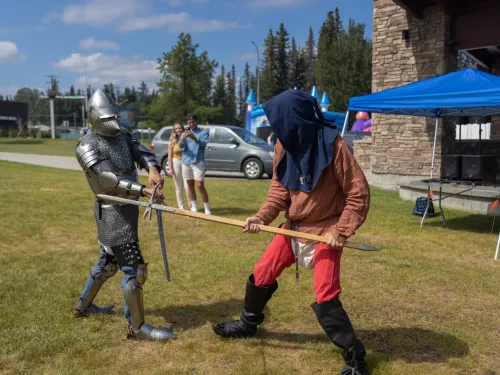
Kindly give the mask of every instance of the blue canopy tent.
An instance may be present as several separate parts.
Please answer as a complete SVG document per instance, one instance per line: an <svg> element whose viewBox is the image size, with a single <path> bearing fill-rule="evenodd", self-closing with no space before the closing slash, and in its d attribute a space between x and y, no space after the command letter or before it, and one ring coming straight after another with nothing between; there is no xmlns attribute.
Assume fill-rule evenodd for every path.
<svg viewBox="0 0 500 375"><path fill-rule="evenodd" d="M484 116L500 114L500 77L473 69L469 68L463 70L435 77L368 95L350 98L345 123L347 123L349 111L364 111L376 113L419 116L436 118L432 159L431 178L433 178L435 153L439 118L446 116ZM345 125L342 134L345 132Z"/></svg>

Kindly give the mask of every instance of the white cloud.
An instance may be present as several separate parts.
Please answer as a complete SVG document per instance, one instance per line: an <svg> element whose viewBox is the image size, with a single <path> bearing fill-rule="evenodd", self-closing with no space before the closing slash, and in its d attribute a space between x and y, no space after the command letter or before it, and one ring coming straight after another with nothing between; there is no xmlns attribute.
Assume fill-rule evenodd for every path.
<svg viewBox="0 0 500 375"><path fill-rule="evenodd" d="M190 15L185 12L181 12L179 13L168 13L155 16L137 17L133 19L127 20L119 27L120 31L130 31L154 28L161 28L165 27L170 33L189 32L207 32L246 27L250 25L241 25L236 22L231 21L211 20L193 20Z"/></svg>
<svg viewBox="0 0 500 375"><path fill-rule="evenodd" d="M49 22L55 19L59 19L66 24L81 24L96 27L116 27L121 31L130 31L154 28L165 28L171 33L186 32L206 32L245 27L251 25L241 25L236 22L213 19L207 20L201 20L193 19L187 12L173 13L159 13L140 0L89 0L80 4L72 4L65 6L62 12L50 12L45 17L44 22ZM166 0L172 7L187 3L196 4L204 4L209 0Z"/></svg>
<svg viewBox="0 0 500 375"><path fill-rule="evenodd" d="M133 18L134 16L147 10L147 6L136 0L92 0L82 4L73 4L67 5L59 16L63 23L68 24L83 24L101 27L108 27L112 26L112 22L129 17Z"/></svg>
<svg viewBox="0 0 500 375"><path fill-rule="evenodd" d="M0 62L8 62L20 60L25 60L25 59L24 55L20 52L16 44L12 42L8 41L0 41Z"/></svg>
<svg viewBox="0 0 500 375"><path fill-rule="evenodd" d="M261 8L282 7L288 7L306 3L314 1L312 0L252 0L254 1L250 1L246 4L250 7L255 8Z"/></svg>
<svg viewBox="0 0 500 375"><path fill-rule="evenodd" d="M54 63L53 66L73 73L82 74L74 82L75 86L80 86L85 84L85 66L87 67L88 83L94 86L102 87L105 84L111 82L121 87L134 85L138 86L141 81L145 81L149 87L156 87L156 82L160 81L161 75L157 69L157 62L152 60L144 60L137 57L128 58L116 55L112 55L101 53L96 53L88 55L74 53L69 56Z"/></svg>
<svg viewBox="0 0 500 375"><path fill-rule="evenodd" d="M181 5L181 4L185 4L189 3L193 4L202 5L208 3L209 0L166 0L169 6L173 7L177 7Z"/></svg>
<svg viewBox="0 0 500 375"><path fill-rule="evenodd" d="M81 49L91 49L112 50L117 50L120 48L118 44L112 41L98 41L91 37L86 39L81 40L79 44Z"/></svg>
<svg viewBox="0 0 500 375"><path fill-rule="evenodd" d="M240 58L241 62L242 61L256 60L257 58L257 54L255 53L244 53Z"/></svg>

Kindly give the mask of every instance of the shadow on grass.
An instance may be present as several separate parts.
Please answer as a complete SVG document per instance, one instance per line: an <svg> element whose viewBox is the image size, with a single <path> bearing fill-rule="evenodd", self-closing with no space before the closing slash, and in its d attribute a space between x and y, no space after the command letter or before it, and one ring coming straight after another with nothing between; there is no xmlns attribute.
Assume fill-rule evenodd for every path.
<svg viewBox="0 0 500 375"><path fill-rule="evenodd" d="M467 343L452 335L434 332L416 327L408 328L400 328L384 328L372 330L357 330L357 335L363 342L367 349L372 351L369 361L376 367L375 362L381 362L376 357L383 357L394 360L402 360L408 363L431 363L444 362L449 358L455 358L468 356L469 348ZM317 334L284 333L261 330L259 337L292 343L303 343L328 341L327 335ZM266 343L272 347L272 344Z"/></svg>
<svg viewBox="0 0 500 375"><path fill-rule="evenodd" d="M441 227L446 228L451 230L462 231L474 232L479 233L490 233L493 222L493 216L489 216L476 214L466 216L446 219L446 226L442 225L441 218L430 219L432 220L426 219L423 226ZM495 222L494 233L499 230L500 226L500 216Z"/></svg>
<svg viewBox="0 0 500 375"><path fill-rule="evenodd" d="M32 139L28 140L19 139L19 140L5 142L7 143L4 143L8 145L13 144L27 144L25 145L34 144L42 144L46 141L36 139Z"/></svg>
<svg viewBox="0 0 500 375"><path fill-rule="evenodd" d="M146 310L146 314L158 315L162 317L173 325L175 329L179 328L184 330L189 329L195 329L206 324L208 322L215 324L216 323L225 320L230 320L233 312L240 311L243 306L243 300L237 299L229 299L231 300L219 301L204 305L203 304L191 305L169 306L159 309L152 309Z"/></svg>

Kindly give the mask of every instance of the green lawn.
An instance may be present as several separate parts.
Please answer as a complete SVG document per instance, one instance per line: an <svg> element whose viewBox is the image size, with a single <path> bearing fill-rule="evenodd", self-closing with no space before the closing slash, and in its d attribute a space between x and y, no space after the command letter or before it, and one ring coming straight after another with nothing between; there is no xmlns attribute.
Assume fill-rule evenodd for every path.
<svg viewBox="0 0 500 375"><path fill-rule="evenodd" d="M36 154L60 156L69 156L74 157L77 140L70 140L56 139L54 140L45 138L39 139L31 138L27 139L23 138L0 138L0 152L7 152L31 154ZM148 147L150 147L150 142L145 140L144 144Z"/></svg>
<svg viewBox="0 0 500 375"><path fill-rule="evenodd" d="M165 227L173 282L167 283L164 277L155 221L140 220L141 246L150 270L145 289L146 318L149 323L172 328L179 336L178 340L164 344L146 343L126 340L119 275L108 281L97 298L97 303L120 302L116 315L83 319L72 319L70 312L98 255L91 193L82 173L29 166L0 161L0 216L2 220L0 239L0 374L281 374L337 374L342 367L341 355L328 341L309 306L314 300L311 271L302 271L300 284L296 286L294 269L286 270L279 280L280 288L268 305L265 323L256 338L245 340L223 340L213 334L210 324L239 316L246 279L272 237L268 234L244 235L237 228L164 214ZM411 215L412 203L399 200L395 193L373 189L370 217L353 240L384 248L380 253L367 253L346 249L343 257L342 280L342 301L368 350L368 360L375 375L500 374L500 263L492 260L497 237L489 233L491 218L448 211L449 225L446 229L435 218L421 231L418 219ZM257 210L267 191L269 181L207 180L214 214L241 219ZM170 178L166 183L169 202L175 201Z"/></svg>

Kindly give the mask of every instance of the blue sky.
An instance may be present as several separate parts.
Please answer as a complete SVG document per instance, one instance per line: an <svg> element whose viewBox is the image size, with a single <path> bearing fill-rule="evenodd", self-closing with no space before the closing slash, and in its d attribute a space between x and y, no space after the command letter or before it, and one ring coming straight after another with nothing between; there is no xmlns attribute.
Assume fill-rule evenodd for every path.
<svg viewBox="0 0 500 375"><path fill-rule="evenodd" d="M270 28L277 29L281 21L299 44L305 43L308 35L308 27L312 26L317 39L319 29L329 10L339 7L344 24L350 17L367 25L367 35L371 37L372 29L372 0L364 0L177 0L99 0L61 1L20 0L3 2L0 29L0 94L14 94L18 88L27 86L46 90L49 73L57 76L64 91L73 83L77 89L85 87L85 66L87 70L88 82L94 87L101 87L104 83L113 82L121 88L145 81L152 87L159 78L155 60L174 45L180 32L190 32L201 50L207 50L210 57L229 67L235 63L238 75L242 75L245 60L255 67L257 61L255 47L249 42L254 41L259 45L261 54L263 41Z"/></svg>

